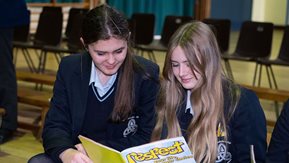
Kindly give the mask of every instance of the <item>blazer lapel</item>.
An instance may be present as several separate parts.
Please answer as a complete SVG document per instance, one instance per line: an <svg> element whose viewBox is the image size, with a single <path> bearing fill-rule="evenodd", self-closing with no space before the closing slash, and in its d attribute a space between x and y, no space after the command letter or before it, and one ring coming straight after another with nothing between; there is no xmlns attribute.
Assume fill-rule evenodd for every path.
<svg viewBox="0 0 289 163"><path fill-rule="evenodd" d="M80 64L80 71L78 71L79 75L78 78L80 78L79 94L80 104L81 108L77 108L76 121L75 126L76 124L76 129L79 133L82 126L85 114L86 107L87 101L88 92L89 84L91 69L91 64L92 60L89 54L88 53L84 53L83 55L82 53ZM76 98L75 100L77 100Z"/></svg>

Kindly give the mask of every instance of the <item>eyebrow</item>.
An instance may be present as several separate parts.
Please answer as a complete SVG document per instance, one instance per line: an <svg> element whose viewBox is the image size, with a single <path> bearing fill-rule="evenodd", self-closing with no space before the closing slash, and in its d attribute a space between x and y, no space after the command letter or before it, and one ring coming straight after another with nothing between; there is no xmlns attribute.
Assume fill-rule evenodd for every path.
<svg viewBox="0 0 289 163"><path fill-rule="evenodd" d="M113 53L118 51L121 50L125 49L124 45L123 47L121 47L117 49L112 51ZM108 51L95 50L96 52L101 53L108 53Z"/></svg>
<svg viewBox="0 0 289 163"><path fill-rule="evenodd" d="M189 63L189 61L187 60L179 62L180 61L171 60L171 62L184 63Z"/></svg>

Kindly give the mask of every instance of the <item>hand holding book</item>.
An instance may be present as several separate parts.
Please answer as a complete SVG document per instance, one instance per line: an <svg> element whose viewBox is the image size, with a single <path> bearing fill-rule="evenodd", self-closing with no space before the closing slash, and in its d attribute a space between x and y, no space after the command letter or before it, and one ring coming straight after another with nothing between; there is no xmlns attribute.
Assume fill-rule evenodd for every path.
<svg viewBox="0 0 289 163"><path fill-rule="evenodd" d="M119 163L135 163L142 162L140 163L163 162L161 163L167 162L174 163L172 162L183 163L196 163L189 148L184 138L180 137L162 140L130 148L124 150L120 152L113 149L105 146L83 136L79 136L79 138L87 152L90 158L96 163L110 162Z"/></svg>

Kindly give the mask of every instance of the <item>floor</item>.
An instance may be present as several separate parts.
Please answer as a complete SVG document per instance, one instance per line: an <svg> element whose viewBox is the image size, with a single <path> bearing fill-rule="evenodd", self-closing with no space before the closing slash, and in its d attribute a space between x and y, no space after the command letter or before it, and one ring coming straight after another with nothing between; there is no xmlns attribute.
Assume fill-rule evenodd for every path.
<svg viewBox="0 0 289 163"><path fill-rule="evenodd" d="M12 140L4 144L0 145L0 162L19 163L26 162L32 156L43 151L42 145L40 141L35 139L35 138L31 132L23 129L19 129ZM246 62L230 61L235 81L239 83L246 84L252 84L254 68L255 68L255 64ZM289 85L287 84L289 80L288 76L289 72L289 67L274 66L276 67L273 67L276 77L278 85L280 89L289 90ZM274 102L270 101L261 100L261 104L265 112L266 118L273 120L277 119L276 118L274 110ZM279 30L275 30L273 35L274 39L272 49L272 58L276 57L279 49L282 37L283 32ZM27 110L30 106L19 105L19 119L23 119L32 120L30 119L36 116L32 114L27 114ZM49 54L48 59L47 69L54 71L57 71L58 64L53 56ZM232 32L230 40L230 47L229 52L233 52L235 48L238 36L238 32ZM22 68L27 66L24 60L24 56L19 53L16 66L17 69ZM157 62L162 70L165 53L158 52L156 55ZM265 71L263 77L262 86L268 87L268 83L265 77ZM46 91L51 91L51 87L45 87ZM272 128L268 128L268 133L272 132ZM19 84L25 84L20 82L19 82ZM36 60L36 58L33 59Z"/></svg>

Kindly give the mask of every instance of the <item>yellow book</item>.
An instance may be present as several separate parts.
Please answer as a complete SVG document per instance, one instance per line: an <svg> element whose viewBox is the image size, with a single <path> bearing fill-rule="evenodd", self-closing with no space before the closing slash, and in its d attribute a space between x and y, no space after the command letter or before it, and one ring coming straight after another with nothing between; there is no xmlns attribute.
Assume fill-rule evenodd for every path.
<svg viewBox="0 0 289 163"><path fill-rule="evenodd" d="M96 142L86 137L80 135L79 138L87 153L91 160L95 163L165 163L163 162L172 163L196 163L189 148L184 138L183 137L179 137L168 139L166 139L146 144L126 149L120 152L111 148Z"/></svg>

